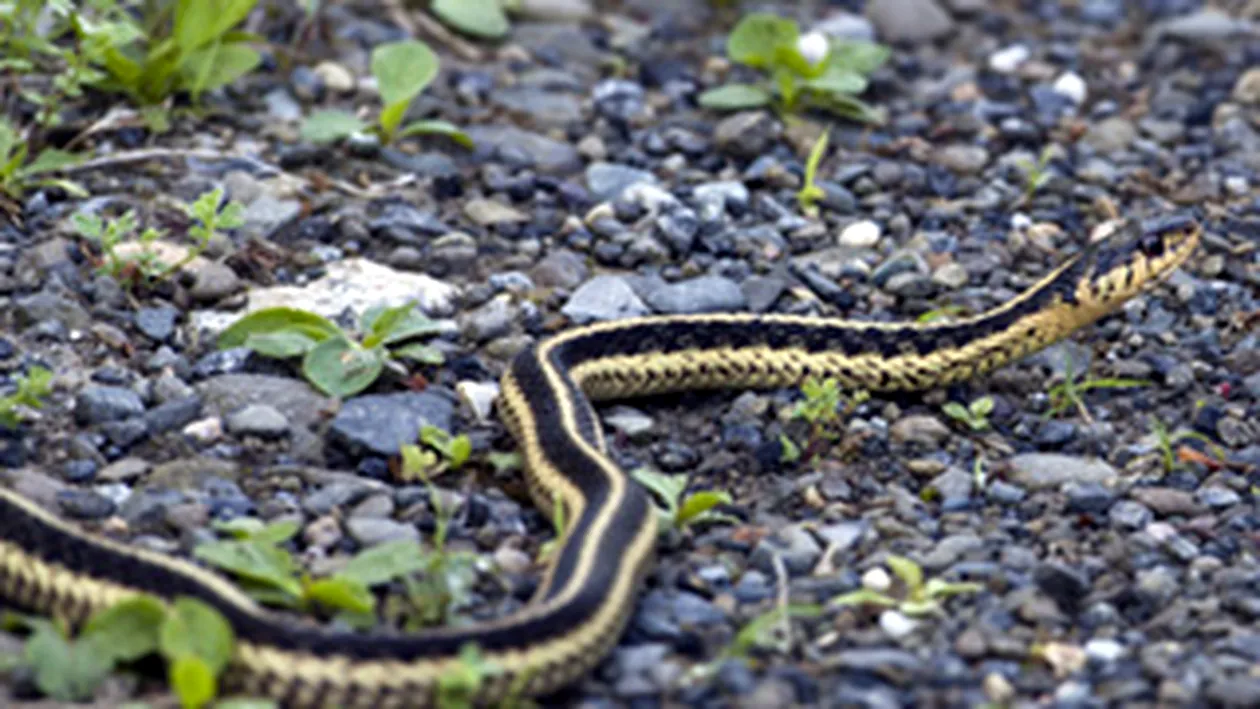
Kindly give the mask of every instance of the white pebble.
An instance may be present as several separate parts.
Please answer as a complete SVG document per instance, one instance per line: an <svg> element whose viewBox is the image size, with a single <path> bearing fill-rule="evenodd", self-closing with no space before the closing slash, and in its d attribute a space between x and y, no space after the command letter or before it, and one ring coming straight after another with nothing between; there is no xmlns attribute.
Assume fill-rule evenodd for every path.
<svg viewBox="0 0 1260 709"><path fill-rule="evenodd" d="M1059 76L1052 85L1052 89L1057 93L1064 96L1077 105L1084 103L1088 93L1087 83L1078 73L1068 71Z"/></svg>
<svg viewBox="0 0 1260 709"><path fill-rule="evenodd" d="M1005 74L1013 73L1030 57L1031 53L1029 49L1022 45L1013 45L997 51L990 55L988 65L993 71Z"/></svg>
<svg viewBox="0 0 1260 709"><path fill-rule="evenodd" d="M478 382L465 380L456 383L456 391L473 412L478 421L487 421L491 415L493 403L500 393L498 384L494 382Z"/></svg>
<svg viewBox="0 0 1260 709"><path fill-rule="evenodd" d="M869 590L879 592L886 592L891 588L892 580L888 573L883 568L875 567L864 573L861 578L862 586Z"/></svg>
<svg viewBox="0 0 1260 709"><path fill-rule="evenodd" d="M843 229L838 239L839 245L854 248L873 248L879 241L883 232L876 222L869 220L864 220L850 224Z"/></svg>
<svg viewBox="0 0 1260 709"><path fill-rule="evenodd" d="M1012 229L1018 231L1022 231L1032 226L1033 222L1031 218L1026 214L1021 212L1017 212L1010 217L1010 224Z"/></svg>
<svg viewBox="0 0 1260 709"><path fill-rule="evenodd" d="M1120 643L1113 639L1101 638L1092 639L1086 643L1085 648L1086 655L1095 660L1109 663L1114 662L1122 658L1126 653L1126 648Z"/></svg>
<svg viewBox="0 0 1260 709"><path fill-rule="evenodd" d="M913 633L918 628L918 623L912 619L895 610L886 610L880 614L879 623L881 628L891 639L901 639Z"/></svg>
<svg viewBox="0 0 1260 709"><path fill-rule="evenodd" d="M223 424L222 419L215 417L211 417L192 422L185 426L181 433L200 443L211 443L223 438Z"/></svg>
<svg viewBox="0 0 1260 709"><path fill-rule="evenodd" d="M800 36L797 45L797 49L803 58L811 65L816 65L828 56L830 46L827 37L821 32L814 31Z"/></svg>

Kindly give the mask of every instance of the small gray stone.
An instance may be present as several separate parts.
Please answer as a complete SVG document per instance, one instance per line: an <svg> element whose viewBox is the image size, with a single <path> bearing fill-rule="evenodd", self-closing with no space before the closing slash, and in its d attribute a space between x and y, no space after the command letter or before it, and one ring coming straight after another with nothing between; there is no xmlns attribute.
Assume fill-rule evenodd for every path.
<svg viewBox="0 0 1260 709"><path fill-rule="evenodd" d="M889 430L891 441L902 443L912 443L930 447L938 446L949 437L951 431L938 417L931 415L908 415L893 423Z"/></svg>
<svg viewBox="0 0 1260 709"><path fill-rule="evenodd" d="M774 140L778 139L782 126L766 111L746 111L734 114L720 121L715 129L715 144L723 151L737 157L753 158L763 154Z"/></svg>
<svg viewBox="0 0 1260 709"><path fill-rule="evenodd" d="M517 318L519 310L512 302L511 296L504 294L492 299L467 315L462 329L465 336L477 343L482 343L509 334L513 323Z"/></svg>
<svg viewBox="0 0 1260 709"><path fill-rule="evenodd" d="M1109 512L1109 517L1112 524L1123 529L1134 530L1140 529L1148 525L1154 519L1154 514L1150 509L1139 503L1131 500L1122 500L1112 506Z"/></svg>
<svg viewBox="0 0 1260 709"><path fill-rule="evenodd" d="M787 289L787 282L782 278L771 276L752 276L741 283L740 288L744 295L749 310L756 313L767 312Z"/></svg>
<svg viewBox="0 0 1260 709"><path fill-rule="evenodd" d="M454 406L451 400L432 391L361 396L355 397L345 402L331 423L328 432L330 439L352 454L370 453L385 456L397 455L401 446L416 442L422 425L431 425L450 432Z"/></svg>
<svg viewBox="0 0 1260 709"><path fill-rule="evenodd" d="M1103 460L1090 460L1067 455L1044 453L1025 453L1010 458L1005 465L1010 469L1010 481L1033 490L1057 489L1070 482L1106 484L1118 478L1118 471Z"/></svg>
<svg viewBox="0 0 1260 709"><path fill-rule="evenodd" d="M26 327L46 322L58 322L68 330L85 330L91 326L92 318L77 302L61 295L47 291L43 291L32 295L16 299L15 303L16 307L17 322L20 327Z"/></svg>
<svg viewBox="0 0 1260 709"><path fill-rule="evenodd" d="M1123 151L1130 145L1137 136L1137 129L1130 120L1119 116L1114 116L1105 119L1091 126L1081 140L1101 153L1108 154Z"/></svg>
<svg viewBox="0 0 1260 709"><path fill-rule="evenodd" d="M583 116L581 102L577 97L564 93L548 91L541 91L536 88L516 86L497 89L490 94L491 102L513 113L525 116L537 128L561 128L581 120Z"/></svg>
<svg viewBox="0 0 1260 709"><path fill-rule="evenodd" d="M347 519L344 524L347 535L362 547L370 547L383 543L395 541L409 541L420 542L421 536L415 526L390 519L357 517Z"/></svg>
<svg viewBox="0 0 1260 709"><path fill-rule="evenodd" d="M616 163L602 162L596 162L587 167L585 174L587 185L592 194L599 200L604 201L618 199L627 188L640 183L656 183L657 179L651 172Z"/></svg>
<svg viewBox="0 0 1260 709"><path fill-rule="evenodd" d="M199 302L207 303L217 301L235 293L243 287L241 280L231 268L224 264L212 261L207 261L197 266L194 270L195 277L193 285L189 290L190 295Z"/></svg>
<svg viewBox="0 0 1260 709"><path fill-rule="evenodd" d="M241 228L243 234L250 238L267 238L280 228L299 216L302 212L303 207L301 202L295 199L282 199L264 193L246 207L243 215L244 223Z"/></svg>
<svg viewBox="0 0 1260 709"><path fill-rule="evenodd" d="M886 42L926 42L947 36L954 31L954 24L948 13L934 0L873 0L867 4L866 15L875 27L880 38Z"/></svg>
<svg viewBox="0 0 1260 709"><path fill-rule="evenodd" d="M464 130L474 142L478 152L497 152L501 155L505 153L522 156L540 172L552 174L569 174L581 169L581 160L576 148L567 143L559 141L509 125L486 124L468 126Z"/></svg>
<svg viewBox="0 0 1260 709"><path fill-rule="evenodd" d="M752 566L768 574L775 574L773 557L780 557L789 575L800 576L808 574L821 557L822 549L818 542L810 532L799 524L792 524L765 538L753 550L750 561Z"/></svg>
<svg viewBox="0 0 1260 709"><path fill-rule="evenodd" d="M635 293L633 288L621 277L610 275L600 275L588 281L575 291L562 309L562 313L577 324L585 324L595 321L612 320L634 316L647 315L650 311Z"/></svg>
<svg viewBox="0 0 1260 709"><path fill-rule="evenodd" d="M587 276L588 270L582 257L575 252L563 249L559 249L548 253L531 271L532 278L539 287L548 288L561 288L570 289L578 287Z"/></svg>
<svg viewBox="0 0 1260 709"><path fill-rule="evenodd" d="M952 172L964 175L972 175L980 173L989 162L989 152L983 146L968 144L951 144L937 151L936 162Z"/></svg>
<svg viewBox="0 0 1260 709"><path fill-rule="evenodd" d="M141 415L145 410L143 399L134 391L125 387L93 385L84 388L76 397L75 410L75 420L82 425L94 425Z"/></svg>
<svg viewBox="0 0 1260 709"><path fill-rule="evenodd" d="M473 222L481 226L492 226L498 224L526 222L530 219L528 215L514 208L495 200L481 198L469 200L464 206L463 212Z"/></svg>
<svg viewBox="0 0 1260 709"><path fill-rule="evenodd" d="M250 404L228 416L225 420L226 427L229 432L239 436L250 435L268 439L278 438L288 433L290 422L278 409L266 404Z"/></svg>
<svg viewBox="0 0 1260 709"><path fill-rule="evenodd" d="M692 189L692 195L703 216L710 220L715 220L725 213L729 205L734 205L738 209L745 208L749 202L750 194L748 189L742 182L732 181L709 182L697 185Z"/></svg>
<svg viewBox="0 0 1260 709"><path fill-rule="evenodd" d="M654 426L654 419L643 411L627 406L617 406L603 416L604 423L611 429L625 435L631 440L642 440L650 434Z"/></svg>
<svg viewBox="0 0 1260 709"><path fill-rule="evenodd" d="M167 305L162 306L141 308L135 315L135 324L142 334L155 342L165 342L174 334L176 321L180 312L174 307Z"/></svg>
<svg viewBox="0 0 1260 709"><path fill-rule="evenodd" d="M690 314L741 310L747 305L743 292L737 284L726 278L718 276L703 276L696 278L655 287L644 294L644 301L657 312L671 314Z"/></svg>

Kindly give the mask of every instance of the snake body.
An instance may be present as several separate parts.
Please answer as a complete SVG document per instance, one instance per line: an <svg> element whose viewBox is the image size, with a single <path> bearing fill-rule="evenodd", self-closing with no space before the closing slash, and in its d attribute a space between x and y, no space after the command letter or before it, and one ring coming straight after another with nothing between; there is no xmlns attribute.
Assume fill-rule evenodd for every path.
<svg viewBox="0 0 1260 709"><path fill-rule="evenodd" d="M640 583L652 560L658 525L650 498L611 459L591 401L690 389L789 387L811 376L835 378L842 386L877 391L920 390L968 379L1038 350L1101 318L1181 265L1198 245L1200 228L1189 218L1175 217L1152 223L1128 220L1111 236L1082 249L1020 295L983 314L955 321L909 324L773 315L725 314L650 317L600 323L565 331L530 347L517 356L503 376L499 412L520 446L531 494L543 510L561 503L569 524L532 603L514 615L468 628L443 628L412 635L354 634L294 621L265 610L230 583L195 564L86 533L8 489L0 488L0 594L10 603L76 622L133 594L146 593L167 600L189 595L215 606L233 627L238 646L227 676L233 689L276 698L285 706L402 707L433 705L438 680L460 661L460 650L472 642L501 672L483 681L477 701L490 705L510 694L543 695L575 681L595 666L615 644L632 611Z"/></svg>

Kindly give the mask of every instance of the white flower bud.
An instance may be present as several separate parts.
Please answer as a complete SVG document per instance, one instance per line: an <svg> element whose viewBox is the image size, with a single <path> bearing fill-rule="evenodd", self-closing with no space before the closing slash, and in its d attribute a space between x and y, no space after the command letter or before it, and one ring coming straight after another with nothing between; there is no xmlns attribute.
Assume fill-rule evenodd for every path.
<svg viewBox="0 0 1260 709"><path fill-rule="evenodd" d="M797 45L797 49L804 59L812 65L816 65L825 59L830 49L829 39L820 32L815 31L800 36Z"/></svg>

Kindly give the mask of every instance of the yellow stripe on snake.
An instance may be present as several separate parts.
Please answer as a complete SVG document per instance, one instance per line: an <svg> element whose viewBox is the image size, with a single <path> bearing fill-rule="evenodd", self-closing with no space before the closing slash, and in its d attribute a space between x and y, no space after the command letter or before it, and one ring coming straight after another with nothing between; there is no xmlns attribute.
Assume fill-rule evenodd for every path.
<svg viewBox="0 0 1260 709"><path fill-rule="evenodd" d="M169 600L190 595L216 607L232 626L239 642L226 679L233 689L276 698L284 705L360 708L430 706L435 702L437 681L459 661L461 648L470 643L503 672L484 681L478 703L493 704L511 691L535 696L559 689L588 673L616 643L634 607L641 582L651 563L659 527L648 494L613 463L591 401L692 389L792 387L810 376L835 378L843 387L880 391L928 389L974 377L1047 346L1100 319L1180 266L1198 246L1200 228L1189 218L1173 217L1154 222L1125 221L1111 236L1085 247L1019 296L987 312L958 321L907 324L774 315L726 314L648 317L595 324L563 332L522 351L503 376L499 412L519 443L532 498L547 511L557 499L570 523L531 603L514 615L471 627L445 628L412 635L354 634L292 621L264 609L230 583L195 564L85 533L9 490L0 489L0 594L9 603L76 622L134 593L145 593Z"/></svg>

